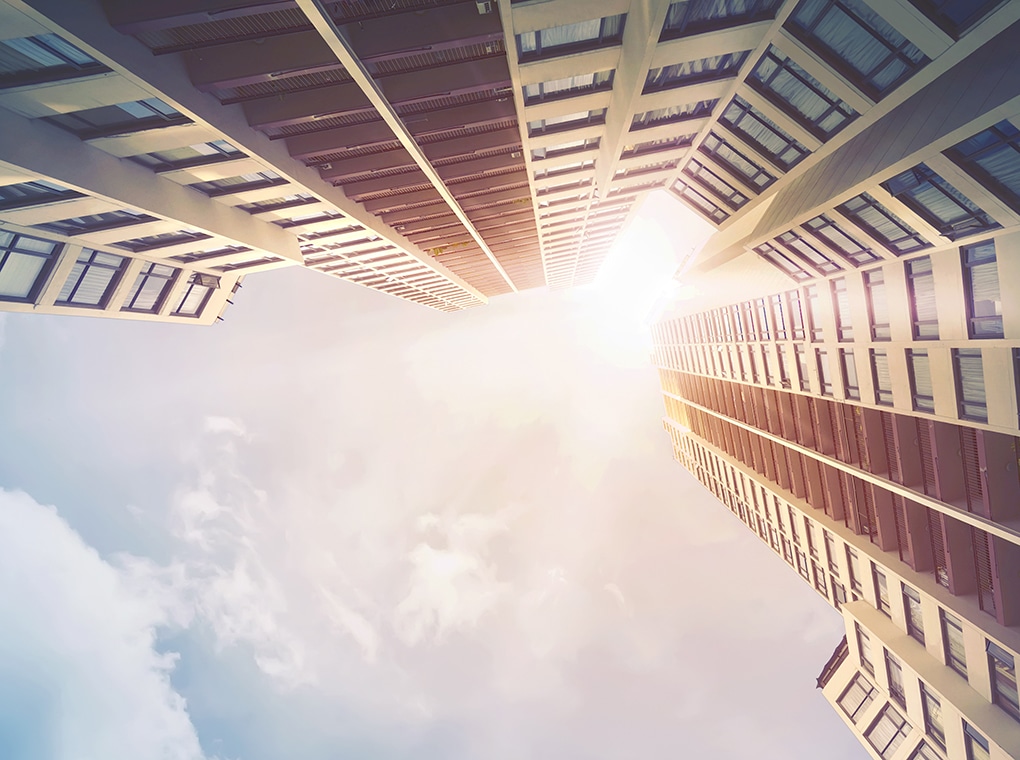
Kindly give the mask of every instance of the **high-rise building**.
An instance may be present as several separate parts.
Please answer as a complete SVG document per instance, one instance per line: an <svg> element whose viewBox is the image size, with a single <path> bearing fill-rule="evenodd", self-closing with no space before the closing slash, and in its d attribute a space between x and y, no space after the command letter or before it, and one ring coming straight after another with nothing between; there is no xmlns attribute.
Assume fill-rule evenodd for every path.
<svg viewBox="0 0 1020 760"><path fill-rule="evenodd" d="M446 312L479 305L492 296L542 286L562 288L590 282L621 227L646 192L669 185L724 105L739 74L782 10L779 0L734 2L641 0L167 0L0 0L0 309L208 323L221 314L243 274L301 265Z"/></svg>
<svg viewBox="0 0 1020 760"><path fill-rule="evenodd" d="M871 756L885 760L1020 758L1020 713L1015 666L1020 653L1020 302L1009 299L1020 281L1020 2L905 0L806 0L788 3L680 3L719 19L719 26L697 35L729 39L729 53L743 57L671 189L719 229L678 276L677 298L653 329L669 435L676 458L844 617L846 635L817 679L824 695ZM727 28L721 17L737 6L778 6L754 25Z"/></svg>

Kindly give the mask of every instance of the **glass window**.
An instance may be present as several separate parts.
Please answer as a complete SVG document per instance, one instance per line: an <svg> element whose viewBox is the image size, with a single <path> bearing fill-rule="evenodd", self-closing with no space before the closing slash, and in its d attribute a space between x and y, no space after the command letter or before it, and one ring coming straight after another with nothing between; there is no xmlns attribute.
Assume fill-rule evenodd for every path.
<svg viewBox="0 0 1020 760"><path fill-rule="evenodd" d="M785 314L784 303L782 294L775 294L769 298L771 312L772 322L775 328L775 336L776 340L787 340L787 328Z"/></svg>
<svg viewBox="0 0 1020 760"><path fill-rule="evenodd" d="M916 590L904 584L902 588L903 600L908 634L923 645L925 641L923 618L921 608L920 596Z"/></svg>
<svg viewBox="0 0 1020 760"><path fill-rule="evenodd" d="M953 355L959 416L963 419L981 422L987 422L987 409L982 357L981 349L953 349Z"/></svg>
<svg viewBox="0 0 1020 760"><path fill-rule="evenodd" d="M910 377L913 408L917 411L934 413L934 401L929 359L927 351L922 351L907 349L907 360Z"/></svg>
<svg viewBox="0 0 1020 760"><path fill-rule="evenodd" d="M947 154L1014 209L1020 210L1020 131L1009 120L1005 120L957 145Z"/></svg>
<svg viewBox="0 0 1020 760"><path fill-rule="evenodd" d="M893 396L892 383L889 368L887 352L883 350L871 349L870 352L876 399L876 404L893 406Z"/></svg>
<svg viewBox="0 0 1020 760"><path fill-rule="evenodd" d="M179 270L175 268L153 263L149 263L144 266L135 279L122 310L146 313L156 313L162 304Z"/></svg>
<svg viewBox="0 0 1020 760"><path fill-rule="evenodd" d="M587 125L605 123L606 108L594 110L582 111L528 122L529 135L533 136L571 130Z"/></svg>
<svg viewBox="0 0 1020 760"><path fill-rule="evenodd" d="M791 336L793 340L803 340L805 336L804 318L802 313L800 292L796 289L787 293L789 304L789 309L791 329Z"/></svg>
<svg viewBox="0 0 1020 760"><path fill-rule="evenodd" d="M540 102L560 99L577 95L611 88L615 74L615 70L604 70L598 72L574 75L569 77L526 85L524 87L525 104L530 105Z"/></svg>
<svg viewBox="0 0 1020 760"><path fill-rule="evenodd" d="M827 531L823 530L823 534L826 556L829 569L836 574L840 571L836 559L836 553L835 542L832 534Z"/></svg>
<svg viewBox="0 0 1020 760"><path fill-rule="evenodd" d="M193 230L181 230L173 232L163 233L120 241L112 245L116 247L125 249L134 252L148 251L188 242L211 239L210 235Z"/></svg>
<svg viewBox="0 0 1020 760"><path fill-rule="evenodd" d="M966 760L990 760L990 750L988 740L968 723L964 721L963 726L966 751Z"/></svg>
<svg viewBox="0 0 1020 760"><path fill-rule="evenodd" d="M68 113L45 117L44 120L74 134L82 140L128 133L168 126L191 123L191 120L158 98L150 98L142 100L106 106Z"/></svg>
<svg viewBox="0 0 1020 760"><path fill-rule="evenodd" d="M848 564L850 584L851 590L859 596L863 596L863 589L861 571L857 551L846 545L846 552Z"/></svg>
<svg viewBox="0 0 1020 760"><path fill-rule="evenodd" d="M37 225L40 228L66 235L74 235L126 227L145 222L155 221L156 217L142 213L126 210L115 211L64 219Z"/></svg>
<svg viewBox="0 0 1020 760"><path fill-rule="evenodd" d="M790 374L785 344L777 344L779 367L780 383L782 387L788 389L791 387Z"/></svg>
<svg viewBox="0 0 1020 760"><path fill-rule="evenodd" d="M597 149L600 144L600 137L586 139L568 142L544 148L532 149L532 154L533 160L542 160L552 158L558 156L565 155Z"/></svg>
<svg viewBox="0 0 1020 760"><path fill-rule="evenodd" d="M797 257L809 264L815 271L822 275L828 275L841 271L841 267L835 262L831 256L825 254L821 249L793 230L790 230L779 235L776 240Z"/></svg>
<svg viewBox="0 0 1020 760"><path fill-rule="evenodd" d="M865 193L852 199L837 207L840 212L896 255L900 255L930 247L932 245L912 227L869 195Z"/></svg>
<svg viewBox="0 0 1020 760"><path fill-rule="evenodd" d="M6 232L0 230L0 301L16 301L23 302L34 301L55 259L58 244L53 242Z"/></svg>
<svg viewBox="0 0 1020 760"><path fill-rule="evenodd" d="M878 610L888 617L891 617L891 608L886 575L878 566L872 563L872 573L876 594L876 599Z"/></svg>
<svg viewBox="0 0 1020 760"><path fill-rule="evenodd" d="M710 117L719 99L713 99L655 109L635 114L632 120L630 131L636 131L665 124L677 123ZM687 140L681 140L683 145L690 145L698 133L694 132Z"/></svg>
<svg viewBox="0 0 1020 760"><path fill-rule="evenodd" d="M969 323L969 338L1003 338L1002 306L998 268L994 241L986 241L981 243L962 247L962 254L964 282Z"/></svg>
<svg viewBox="0 0 1020 760"><path fill-rule="evenodd" d="M939 231L941 235L951 240L974 233L1000 228L999 224L969 199L938 175L926 165L922 163L884 182L882 186Z"/></svg>
<svg viewBox="0 0 1020 760"><path fill-rule="evenodd" d="M887 704L881 712L878 718L869 728L865 734L866 738L879 755L885 760L890 760L911 731L911 727L895 708L891 704Z"/></svg>
<svg viewBox="0 0 1020 760"><path fill-rule="evenodd" d="M84 249L79 255L56 300L57 304L83 306L102 307L119 280L127 259L122 257L88 249Z"/></svg>
<svg viewBox="0 0 1020 760"><path fill-rule="evenodd" d="M822 338L822 319L819 300L818 289L816 285L808 285L805 290L810 331L810 338L811 342L819 342Z"/></svg>
<svg viewBox="0 0 1020 760"><path fill-rule="evenodd" d="M756 21L772 19L780 0L680 0L670 4L660 37L660 41L727 28Z"/></svg>
<svg viewBox="0 0 1020 760"><path fill-rule="evenodd" d="M517 35L517 41L519 54L521 62L572 53L620 43L627 14L617 15L549 28Z"/></svg>
<svg viewBox="0 0 1020 760"><path fill-rule="evenodd" d="M914 340L938 340L939 332L936 293L931 261L930 257L926 256L906 262L907 282L912 316L913 334Z"/></svg>
<svg viewBox="0 0 1020 760"><path fill-rule="evenodd" d="M1015 720L1020 721L1020 703L1018 703L1018 695L1013 656L992 641L987 641L986 646L991 670L993 701Z"/></svg>
<svg viewBox="0 0 1020 760"><path fill-rule="evenodd" d="M688 61L652 69L647 74L643 92L645 93L702 82L734 77L737 73L749 54L748 50Z"/></svg>
<svg viewBox="0 0 1020 760"><path fill-rule="evenodd" d="M809 154L809 150L767 117L739 96L735 96L720 118L720 122L745 138L748 143L782 169L789 170Z"/></svg>
<svg viewBox="0 0 1020 760"><path fill-rule="evenodd" d="M758 246L754 250L760 256L774 265L786 274L798 281L802 281L810 279L816 275L808 272L799 259L794 259L793 255L780 250L768 242Z"/></svg>
<svg viewBox="0 0 1020 760"><path fill-rule="evenodd" d="M770 46L748 78L748 83L788 115L821 140L825 140L840 130L858 115L855 110L838 98L835 94L775 47Z"/></svg>
<svg viewBox="0 0 1020 760"><path fill-rule="evenodd" d="M980 21L994 9L1003 4L1003 0L909 0L912 4L923 12L946 33L955 38L959 38L972 27Z"/></svg>
<svg viewBox="0 0 1020 760"><path fill-rule="evenodd" d="M864 273L863 277L868 307L872 340L886 341L891 339L891 333L887 293L883 269L874 269Z"/></svg>
<svg viewBox="0 0 1020 760"><path fill-rule="evenodd" d="M802 0L788 21L789 29L815 52L872 98L878 100L919 70L928 60L920 50L900 34L863 0Z"/></svg>
<svg viewBox="0 0 1020 760"><path fill-rule="evenodd" d="M846 278L838 278L831 281L837 333L837 339L841 342L852 341L854 337L850 311L850 305L847 287Z"/></svg>
<svg viewBox="0 0 1020 760"><path fill-rule="evenodd" d="M906 704L905 692L902 667L898 660L886 649L885 654L886 669L888 676L890 695L900 706L905 708Z"/></svg>
<svg viewBox="0 0 1020 760"><path fill-rule="evenodd" d="M238 149L224 140L215 140L210 142L194 144L166 151L148 153L130 157L130 160L148 167L155 171L163 171L204 165L232 160L245 155Z"/></svg>
<svg viewBox="0 0 1020 760"><path fill-rule="evenodd" d="M0 40L0 87L25 85L85 74L93 74L109 70L96 60L56 34L46 33L37 36Z"/></svg>
<svg viewBox="0 0 1020 760"><path fill-rule="evenodd" d="M200 317L213 291L219 287L219 278L205 274L195 273L191 277L179 303L172 313L176 316Z"/></svg>
<svg viewBox="0 0 1020 760"><path fill-rule="evenodd" d="M831 370L829 364L828 354L826 350L818 349L816 352L816 361L820 378L821 390L821 395L833 396L833 387Z"/></svg>
<svg viewBox="0 0 1020 760"><path fill-rule="evenodd" d="M768 385L773 385L773 377L768 356L768 346L761 343L760 348L761 361L765 384Z"/></svg>
<svg viewBox="0 0 1020 760"><path fill-rule="evenodd" d="M932 745L925 741L922 741L909 757L908 760L942 760L942 756Z"/></svg>
<svg viewBox="0 0 1020 760"><path fill-rule="evenodd" d="M854 723L858 723L874 700L877 694L875 687L861 674L857 673L846 689L836 701L841 708Z"/></svg>
<svg viewBox="0 0 1020 760"><path fill-rule="evenodd" d="M188 186L203 192L210 197L217 197L252 190L289 184L288 182L275 172L268 170L209 181L194 183Z"/></svg>
<svg viewBox="0 0 1020 760"><path fill-rule="evenodd" d="M713 200L691 185L678 179L674 183L671 190L675 195L684 201L691 207L713 222L719 224L729 218L730 214Z"/></svg>
<svg viewBox="0 0 1020 760"><path fill-rule="evenodd" d="M856 366L855 355L853 349L840 349L840 357L842 374L846 396L846 398L853 400L860 400L860 389Z"/></svg>
<svg viewBox="0 0 1020 760"><path fill-rule="evenodd" d="M800 344L794 344L794 350L798 368L799 389L804 392L810 392L810 385L808 369L808 362L806 354L806 350L804 346Z"/></svg>
<svg viewBox="0 0 1020 760"><path fill-rule="evenodd" d="M938 744L941 748L945 749L945 736L941 702L928 686L922 683L921 690L923 713L926 734Z"/></svg>
<svg viewBox="0 0 1020 760"><path fill-rule="evenodd" d="M962 625L960 620L942 608L941 613L941 623L946 664L963 677L967 679L967 668Z"/></svg>
<svg viewBox="0 0 1020 760"><path fill-rule="evenodd" d="M879 260L879 256L856 241L827 216L822 215L807 222L803 225L825 244L844 258L856 266L867 264Z"/></svg>
<svg viewBox="0 0 1020 760"><path fill-rule="evenodd" d="M684 167L683 173L693 179L701 188L733 209L739 209L749 200L748 196L722 178L707 166L696 159L690 159Z"/></svg>
<svg viewBox="0 0 1020 760"><path fill-rule="evenodd" d="M833 599L834 605L838 611L843 603L847 603L847 598L844 586L836 580L835 576L830 576L830 579L833 591Z"/></svg>
<svg viewBox="0 0 1020 760"><path fill-rule="evenodd" d="M731 144L711 131L698 149L712 157L755 191L759 192L774 182L777 178Z"/></svg>
<svg viewBox="0 0 1020 760"><path fill-rule="evenodd" d="M0 186L0 211L7 210L48 203L59 200L84 197L81 193L69 189L60 185L43 180L34 181Z"/></svg>
<svg viewBox="0 0 1020 760"><path fill-rule="evenodd" d="M870 641L869 637L860 626L859 624L855 622L856 637L860 656L861 665L869 674L874 675L874 669Z"/></svg>

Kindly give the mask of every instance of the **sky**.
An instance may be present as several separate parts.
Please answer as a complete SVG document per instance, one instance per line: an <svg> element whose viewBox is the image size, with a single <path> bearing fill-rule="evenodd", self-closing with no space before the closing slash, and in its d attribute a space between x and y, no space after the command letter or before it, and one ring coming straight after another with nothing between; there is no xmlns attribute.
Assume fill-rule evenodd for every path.
<svg viewBox="0 0 1020 760"><path fill-rule="evenodd" d="M842 618L671 458L646 320L648 309L706 230L666 196L650 196L592 286L564 293L532 291L496 298L484 307L446 315L304 270L288 269L250 276L220 325L201 327L19 314L0 315L0 756L10 760L405 760L607 760L619 758L804 758L859 759L867 756L813 684L843 632Z"/></svg>

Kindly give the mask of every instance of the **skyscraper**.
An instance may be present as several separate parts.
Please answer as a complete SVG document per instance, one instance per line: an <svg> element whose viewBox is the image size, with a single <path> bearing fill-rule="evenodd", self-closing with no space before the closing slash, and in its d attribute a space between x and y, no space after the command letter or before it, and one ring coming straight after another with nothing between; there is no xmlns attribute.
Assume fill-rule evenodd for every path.
<svg viewBox="0 0 1020 760"><path fill-rule="evenodd" d="M679 276L679 298L653 329L666 412L663 422L677 459L845 618L846 635L822 670L817 685L872 757L888 760L1020 757L1020 710L1014 664L1020 653L1020 482L1019 469L1020 310L1009 296L1020 284L1020 79L1015 75L1020 47L1020 2L931 3L926 0L805 0L782 5L760 34L737 45L751 48L707 128L700 133L672 189L719 229ZM729 3L682 3L723 14Z"/></svg>

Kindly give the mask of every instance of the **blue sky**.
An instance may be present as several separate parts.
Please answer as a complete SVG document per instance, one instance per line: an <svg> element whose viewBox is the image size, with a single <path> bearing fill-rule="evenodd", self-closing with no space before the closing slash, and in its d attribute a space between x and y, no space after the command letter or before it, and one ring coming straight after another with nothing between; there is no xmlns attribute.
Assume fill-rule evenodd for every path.
<svg viewBox="0 0 1020 760"><path fill-rule="evenodd" d="M677 209L655 198L615 251L601 286L565 294L527 293L495 299L484 308L447 316L304 271L286 270L249 277L224 322L210 329L12 314L0 321L0 621L0 755L8 759L211 760L467 758L816 757L820 741L831 759L866 756L812 684L842 632L841 618L674 462L660 423L662 405L639 312L699 230L676 225Z"/></svg>

